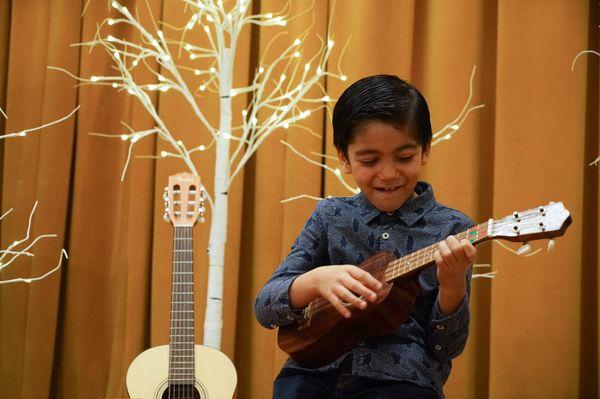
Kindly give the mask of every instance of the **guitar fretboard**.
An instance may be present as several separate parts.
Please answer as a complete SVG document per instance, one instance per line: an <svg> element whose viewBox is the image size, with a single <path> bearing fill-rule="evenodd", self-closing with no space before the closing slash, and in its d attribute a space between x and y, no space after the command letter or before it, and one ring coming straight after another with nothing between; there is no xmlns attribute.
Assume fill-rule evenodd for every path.
<svg viewBox="0 0 600 399"><path fill-rule="evenodd" d="M426 267L435 262L434 255L435 251L439 248L439 243L435 243L389 263L382 275L386 282L390 282L402 276L410 273L416 270ZM457 234L454 236L459 240L466 239L475 245L480 243L488 239L488 222L485 222Z"/></svg>
<svg viewBox="0 0 600 399"><path fill-rule="evenodd" d="M174 233L172 279L172 286L169 359L169 385L175 385L194 384L195 373L194 350L194 299L192 227L174 226Z"/></svg>

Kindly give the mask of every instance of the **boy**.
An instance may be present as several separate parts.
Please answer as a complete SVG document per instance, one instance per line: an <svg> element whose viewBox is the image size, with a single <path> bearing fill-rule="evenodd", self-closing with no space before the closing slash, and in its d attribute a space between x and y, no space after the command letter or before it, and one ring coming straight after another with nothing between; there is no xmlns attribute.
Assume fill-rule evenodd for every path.
<svg viewBox="0 0 600 399"><path fill-rule="evenodd" d="M391 287L385 287L370 274L355 266L380 251L392 251L398 258L440 241L435 257L436 264L422 271L418 279L421 290L412 314L392 335L366 339L332 363L316 369L304 368L289 358L274 383L274 399L351 398L355 399L424 398L444 397L442 388L449 375L452 359L462 352L468 335L470 266L477 251L467 240L458 241L452 235L473 226L472 220L461 213L436 203L430 184L418 181L422 167L428 162L432 134L427 103L418 90L395 76L379 75L361 79L346 90L335 105L333 116L334 142L343 171L352 175L361 191L356 196L326 199L319 203L286 257L258 295L255 305L256 318L267 329L289 324L302 319L302 309L320 295L345 317L351 317L347 303L363 309L384 299Z"/></svg>

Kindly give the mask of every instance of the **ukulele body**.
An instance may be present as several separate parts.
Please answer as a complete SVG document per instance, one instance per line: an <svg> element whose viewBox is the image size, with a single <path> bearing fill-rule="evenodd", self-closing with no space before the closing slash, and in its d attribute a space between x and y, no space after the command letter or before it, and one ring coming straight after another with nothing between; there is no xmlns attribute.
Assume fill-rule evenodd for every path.
<svg viewBox="0 0 600 399"><path fill-rule="evenodd" d="M186 392L180 392L172 397L184 399L231 399L237 383L237 376L235 368L229 358L220 351L201 345L195 345L195 386L193 392L190 386ZM130 399L161 399L169 397L168 390L173 388L168 386L169 368L169 345L163 345L148 349L137 356L131 364L127 372L126 383Z"/></svg>
<svg viewBox="0 0 600 399"><path fill-rule="evenodd" d="M393 333L399 326L407 320L414 308L416 298L420 292L420 286L418 280L419 273L412 273L395 280L389 294L382 302L377 304L369 303L365 311L351 306L352 318L346 319L327 302L325 306L315 311L308 308L307 319L291 325L280 327L278 331L278 343L281 349L289 354L291 358L305 367L316 368L332 362L344 353L357 346L361 340L371 337L388 335ZM395 258L391 252L381 252L365 260L359 267L367 271L380 281L385 282L382 275L383 271Z"/></svg>

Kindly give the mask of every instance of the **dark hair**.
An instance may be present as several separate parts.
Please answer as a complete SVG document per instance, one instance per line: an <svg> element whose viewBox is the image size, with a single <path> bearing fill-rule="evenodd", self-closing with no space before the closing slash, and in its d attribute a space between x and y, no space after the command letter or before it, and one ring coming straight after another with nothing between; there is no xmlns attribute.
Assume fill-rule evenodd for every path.
<svg viewBox="0 0 600 399"><path fill-rule="evenodd" d="M389 123L400 129L408 128L409 133L415 136L420 145L424 146L430 143L432 135L429 110L425 99L416 88L396 76L390 75L376 75L363 78L354 83L346 89L338 100L334 108L333 115L334 145L347 156L348 146L357 130L362 124L371 121L377 121Z"/></svg>

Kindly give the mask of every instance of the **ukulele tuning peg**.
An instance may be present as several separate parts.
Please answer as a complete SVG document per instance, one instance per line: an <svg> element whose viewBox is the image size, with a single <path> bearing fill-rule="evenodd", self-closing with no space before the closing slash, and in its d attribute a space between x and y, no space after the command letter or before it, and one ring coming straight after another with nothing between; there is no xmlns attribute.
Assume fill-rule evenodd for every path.
<svg viewBox="0 0 600 399"><path fill-rule="evenodd" d="M165 222L169 222L169 215L166 213L163 214L163 219Z"/></svg>
<svg viewBox="0 0 600 399"><path fill-rule="evenodd" d="M555 243L554 239L549 239L547 247L547 250L549 253L553 251L555 247Z"/></svg>
<svg viewBox="0 0 600 399"><path fill-rule="evenodd" d="M204 223L205 222L205 218L206 217L202 216L199 218L199 222L201 223Z"/></svg>
<svg viewBox="0 0 600 399"><path fill-rule="evenodd" d="M523 256L531 252L531 247L529 243L527 242L525 242L517 251L517 255Z"/></svg>

